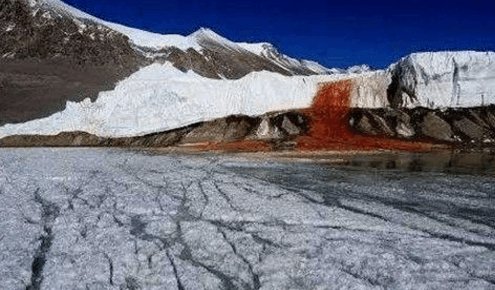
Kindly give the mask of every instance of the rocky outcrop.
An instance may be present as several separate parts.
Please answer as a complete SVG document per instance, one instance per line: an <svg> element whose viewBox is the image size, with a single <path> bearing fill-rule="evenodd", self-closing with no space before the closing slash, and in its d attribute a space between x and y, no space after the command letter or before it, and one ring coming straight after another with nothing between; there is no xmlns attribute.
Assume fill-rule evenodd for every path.
<svg viewBox="0 0 495 290"><path fill-rule="evenodd" d="M491 147L495 146L495 105L486 108L454 109L444 111L427 109L351 109L348 113L343 111L342 115L334 115L341 111L333 109L334 116L326 120L312 111L271 113L257 117L239 116L231 116L207 122L203 122L177 129L138 137L108 138L100 137L84 132L65 132L52 136L30 135L15 135L0 139L0 147L66 147L179 147L184 146L205 149L223 149L222 144L235 144L227 148L240 151L249 150L248 142L260 142L272 150L292 150L296 149L311 150L330 148L337 149L370 149L374 148L412 150L427 148L426 144L442 144L468 148ZM394 139L408 141L405 143L395 142ZM215 147L208 147L208 143L220 145ZM347 113L350 123L345 125ZM330 128L338 128L337 132Z"/></svg>
<svg viewBox="0 0 495 290"><path fill-rule="evenodd" d="M130 45L126 36L108 28L89 21L81 20L75 21L43 6L32 6L25 0L5 0L0 3L0 36L2 40L0 44L0 57L10 59L61 59L74 65L112 65L127 68L133 68L140 57Z"/></svg>
<svg viewBox="0 0 495 290"><path fill-rule="evenodd" d="M465 108L439 110L422 108L406 109L352 109L350 117L350 124L353 129L360 133L370 135L378 135L393 138L419 140L428 140L434 142L448 143L458 146L476 147L481 146L491 146L495 145L495 106L485 106L487 107Z"/></svg>
<svg viewBox="0 0 495 290"><path fill-rule="evenodd" d="M293 112L279 112L258 117L238 116L232 116L207 122L202 122L178 129L139 137L121 138L105 138L82 132L65 132L52 136L30 135L16 135L0 139L0 147L94 147L158 147L181 146L202 146L206 144L224 143L250 141L261 141L276 149L280 148L289 149L295 145L294 141L298 136L307 132L308 120L304 114Z"/></svg>
<svg viewBox="0 0 495 290"><path fill-rule="evenodd" d="M454 141L454 135L451 126L447 121L443 119L434 112L428 112L423 118L423 119L419 124L420 132L426 137L432 138L441 141L450 142Z"/></svg>
<svg viewBox="0 0 495 290"><path fill-rule="evenodd" d="M100 92L114 89L117 82L131 72L127 69L119 69L109 65L75 65L65 59L43 59L30 58L26 59L0 59L0 126L9 123L20 123L35 119L46 117L65 108L67 101L79 102L87 98L94 101Z"/></svg>

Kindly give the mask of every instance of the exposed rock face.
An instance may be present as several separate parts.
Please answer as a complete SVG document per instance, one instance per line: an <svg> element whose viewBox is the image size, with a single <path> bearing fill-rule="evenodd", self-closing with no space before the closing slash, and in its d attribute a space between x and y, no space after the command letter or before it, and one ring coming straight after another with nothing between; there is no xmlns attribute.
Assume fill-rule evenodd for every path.
<svg viewBox="0 0 495 290"><path fill-rule="evenodd" d="M79 102L86 98L96 99L99 92L113 89L117 81L129 73L129 69L120 69L113 66L105 65L98 66L94 65L74 65L69 61L62 59L42 59L30 58L28 59L0 59L0 126L7 123L19 123L48 116L65 108L67 101Z"/></svg>
<svg viewBox="0 0 495 290"><path fill-rule="evenodd" d="M18 135L6 137L0 140L0 147L61 146L156 147L183 146L201 146L205 144L226 144L234 142L262 141L275 150L286 150L295 149L300 143L299 138L303 137L303 142L320 124L314 124L314 116L303 112L283 112L269 114L257 117L239 116L232 116L207 122L203 122L174 130L138 137L116 138L108 138L100 137L84 132L64 132L54 136L26 135ZM349 128L355 130L355 134L369 135L394 139L417 140L448 144L463 147L493 146L495 142L495 105L484 108L460 109L443 111L420 108L416 109L352 109L349 114L350 121ZM320 138L326 138L328 144L335 142L350 142L354 139L351 135L339 136L333 131L328 131ZM357 136L356 142L370 142L375 140ZM379 143L372 146L380 147ZM237 151L237 146L232 148ZM336 118L333 122L339 122Z"/></svg>
<svg viewBox="0 0 495 290"><path fill-rule="evenodd" d="M51 10L44 6L32 6L24 0L4 0L0 5L0 24L3 29L0 30L0 36L2 40L0 44L0 57L5 58L25 59L29 58L46 59L62 59L73 64L85 65L90 64L101 66L106 64L127 67L134 67L133 61L136 61L139 57L129 43L127 37L106 27L82 19L77 21Z"/></svg>
<svg viewBox="0 0 495 290"><path fill-rule="evenodd" d="M305 131L301 127L301 125L305 123L303 117L301 116L296 116L298 117L292 120L287 116L283 116L281 127L287 134L291 136L295 136L299 135Z"/></svg>
<svg viewBox="0 0 495 290"><path fill-rule="evenodd" d="M219 142L228 142L240 140L247 136L253 129L259 121L257 118L252 118L240 116L232 116L225 118L219 119L209 122L202 123L196 126L181 139L182 144L183 143Z"/></svg>
<svg viewBox="0 0 495 290"><path fill-rule="evenodd" d="M351 111L350 125L359 132L371 135L380 136L378 135L394 136L398 136L406 138L409 138L415 135L415 130L412 125L410 116L406 112L397 110L387 109L377 109L373 110L369 109L355 109Z"/></svg>
<svg viewBox="0 0 495 290"><path fill-rule="evenodd" d="M443 119L433 112L430 112L425 115L423 119L419 124L420 129L421 127L421 133L426 136L437 140L450 142L454 140L453 132L449 123Z"/></svg>
<svg viewBox="0 0 495 290"><path fill-rule="evenodd" d="M26 0L4 0L0 5L0 124L21 122L47 116L64 108L67 100L80 101L87 97L95 99L99 92L112 89L117 81L127 76L144 63L144 58L138 55L129 44L126 36L90 22L74 22L73 20L41 7L31 7Z"/></svg>
<svg viewBox="0 0 495 290"><path fill-rule="evenodd" d="M0 140L0 147L21 147L40 146L57 147L72 146L76 147L81 146L137 147L161 147L190 145L208 143L224 143L251 140L262 141L275 148L282 146L287 149L294 145L292 141L300 135L307 132L308 121L307 117L300 113L290 112L281 112L258 117L234 116L196 124L175 130L138 137L124 138L105 138L82 132L64 132L54 136L26 135L9 136Z"/></svg>
<svg viewBox="0 0 495 290"><path fill-rule="evenodd" d="M350 125L358 132L369 135L380 135L388 137L405 139L428 140L455 144L458 146L492 146L495 142L495 125L493 118L495 111L495 106L489 106L485 107L451 109L445 110L436 110L423 108L407 109L352 109Z"/></svg>

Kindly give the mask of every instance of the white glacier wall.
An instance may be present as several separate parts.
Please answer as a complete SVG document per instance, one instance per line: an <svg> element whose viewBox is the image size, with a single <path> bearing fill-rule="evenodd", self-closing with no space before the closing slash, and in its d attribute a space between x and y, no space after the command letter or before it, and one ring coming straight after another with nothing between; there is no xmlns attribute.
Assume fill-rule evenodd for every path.
<svg viewBox="0 0 495 290"><path fill-rule="evenodd" d="M0 138L11 135L55 135L61 132L82 131L104 137L125 137L142 135L169 130L200 122L237 114L254 116L274 111L290 110L310 107L319 87L319 83L337 80L350 77L345 75L309 76L287 76L265 71L252 73L239 80L217 80L202 77L192 72L183 72L175 68L169 63L161 64L155 63L140 70L118 84L114 90L101 93L94 103L87 99L80 103L68 102L65 110L46 118L35 120L20 124L8 124L0 128Z"/></svg>
<svg viewBox="0 0 495 290"><path fill-rule="evenodd" d="M161 64L156 63L143 68L118 84L114 90L100 93L96 101L92 102L88 99L79 103L68 102L65 110L48 117L19 124L7 124L0 128L0 138L12 135L55 135L62 132L83 131L103 137L127 137L144 135L179 128L195 123L233 115L244 115L255 116L275 111L294 110L310 107L321 83L343 80L351 80L353 84L350 97L352 107L371 108L391 107L387 93L393 82L398 82L402 101L401 106L414 107L420 106L433 108L454 107L469 107L482 105L495 104L495 56L493 52L442 52L416 54L406 57L386 71L377 71L358 74L347 74L304 76L287 76L265 71L252 73L238 80L220 80L205 78L191 72L182 72L169 63Z"/></svg>
<svg viewBox="0 0 495 290"><path fill-rule="evenodd" d="M419 106L433 108L456 107L470 107L495 104L495 52L460 51L458 52L439 52L417 53L405 57L391 67L392 74L396 74L403 92L398 97L404 107L415 107Z"/></svg>
<svg viewBox="0 0 495 290"><path fill-rule="evenodd" d="M358 108L381 108L390 106L387 96L387 90L391 82L391 76L389 72L385 71L377 71L369 73L352 75L353 85L351 91L351 107Z"/></svg>

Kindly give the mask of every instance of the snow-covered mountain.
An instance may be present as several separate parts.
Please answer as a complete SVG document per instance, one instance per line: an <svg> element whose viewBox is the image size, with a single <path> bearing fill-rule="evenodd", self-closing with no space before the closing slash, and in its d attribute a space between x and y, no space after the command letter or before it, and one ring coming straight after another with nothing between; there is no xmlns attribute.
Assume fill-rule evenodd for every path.
<svg viewBox="0 0 495 290"><path fill-rule="evenodd" d="M33 15L41 15L44 20L48 21L54 18L68 19L77 25L79 34L83 34L94 25L98 31L109 29L113 32L119 33L129 38L130 45L147 58L154 59L159 58L177 62L176 67L185 66L181 61L168 59L178 49L184 54L189 55L190 61L199 62L199 60L193 60L190 55L202 56L207 58L214 54L229 54L234 58L238 59L238 66L247 66L239 69L232 65L231 70L241 70L237 72L227 72L223 73L221 69L215 70L215 77L238 78L252 71L266 70L273 71L288 75L297 75L326 74L334 71L314 62L303 60L297 60L281 53L272 45L268 43L243 43L231 41L206 28L201 28L192 34L185 36L174 34L161 34L149 32L102 20L79 10L59 0L5 0L9 1L26 1ZM202 75L209 76L194 64L187 68L193 70ZM16 29L15 22L8 25L12 30ZM90 36L95 38L94 32Z"/></svg>
<svg viewBox="0 0 495 290"><path fill-rule="evenodd" d="M142 50L145 56L149 58L158 58L165 55L172 47L184 51L193 50L201 54L205 54L212 50L230 53L244 55L243 57L247 58L256 59L251 54L262 59L262 62L266 62L264 69L273 70L280 73L290 75L304 75L323 74L370 71L369 67L365 65L351 67L347 70L327 68L316 62L307 60L297 60L279 52L278 49L271 44L266 42L258 43L234 42L222 36L207 28L201 28L192 34L185 36L174 34L161 34L149 32L102 20L79 10L58 0L31 0L37 1L39 6L44 7L48 10L57 13L61 16L71 17L84 31L85 27L84 21L89 21L112 29L128 37L133 46ZM225 75L219 74L219 76L231 78L228 74ZM252 70L257 71L256 66ZM37 5L32 2L35 7ZM191 69L196 70L192 66Z"/></svg>
<svg viewBox="0 0 495 290"><path fill-rule="evenodd" d="M294 74L295 75L301 74L305 75L318 74L344 73L348 70L336 69L329 69L316 62L307 60L298 60L281 53L271 44L266 42L258 43L234 42L222 36L207 28L201 28L195 32L186 36L175 34L161 34L149 32L102 20L79 10L59 0L31 0L30 5L35 9L45 9L50 13L54 13L59 17L68 17L78 24L82 32L85 30L87 21L109 28L128 37L132 45L143 52L144 55L149 58L157 58L164 55L163 51L167 51L171 48L175 48L183 51L193 50L201 54L209 50L220 48L231 53L252 54L275 65L273 69L288 75ZM349 71L354 72L359 72L371 70L367 65L349 67Z"/></svg>
<svg viewBox="0 0 495 290"><path fill-rule="evenodd" d="M487 106L495 103L495 53L470 51L417 53L403 58L385 70L373 71L366 65L342 69L328 69L315 62L295 59L281 53L270 43L244 43L231 41L204 27L187 36L150 33L101 20L76 9L58 0L5 0L0 6L0 34L0 72L0 138L17 135L55 135L65 132L84 132L96 136L110 138L130 138L182 128L196 124L236 116L263 119L258 127L248 127L258 132L272 132L271 136L281 136L279 127L273 126L262 116L276 112L292 112L306 120L311 120L311 116L301 113L324 101L329 106L345 107L343 116L351 116L349 125L366 134L378 134L402 138L432 138L443 141L476 140L482 142L495 139L490 128L495 128L495 116L490 112L475 112L468 109L462 114L446 112L448 109ZM306 128L292 128L283 116L279 124L286 131L305 132L312 126L306 122L298 124ZM329 84L336 92L321 93Z"/></svg>

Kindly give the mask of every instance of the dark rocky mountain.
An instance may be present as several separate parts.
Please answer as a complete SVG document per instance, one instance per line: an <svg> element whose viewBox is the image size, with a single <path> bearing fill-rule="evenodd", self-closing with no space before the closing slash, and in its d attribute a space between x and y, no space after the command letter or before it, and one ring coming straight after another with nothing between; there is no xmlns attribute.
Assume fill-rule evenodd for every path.
<svg viewBox="0 0 495 290"><path fill-rule="evenodd" d="M133 68L137 60L141 58L130 45L127 37L119 33L91 21L82 19L77 21L69 16L58 14L48 6L32 6L25 0L4 0L0 5L0 23L3 28L0 32L2 39L0 46L0 54L3 59L56 59L63 60L73 65L93 65L98 66L109 65Z"/></svg>
<svg viewBox="0 0 495 290"><path fill-rule="evenodd" d="M127 37L112 30L87 21L83 23L86 27L83 32L73 19L61 16L43 7L30 6L28 2L23 0L3 0L0 4L0 53L0 124L21 122L49 115L64 108L67 100L80 101L88 97L95 99L100 91L111 90L116 82L137 70L139 66L146 62L144 57L136 53L129 43Z"/></svg>

